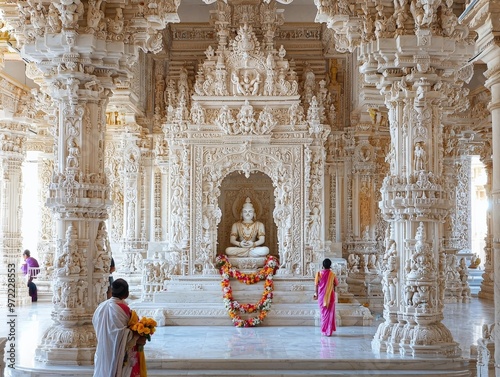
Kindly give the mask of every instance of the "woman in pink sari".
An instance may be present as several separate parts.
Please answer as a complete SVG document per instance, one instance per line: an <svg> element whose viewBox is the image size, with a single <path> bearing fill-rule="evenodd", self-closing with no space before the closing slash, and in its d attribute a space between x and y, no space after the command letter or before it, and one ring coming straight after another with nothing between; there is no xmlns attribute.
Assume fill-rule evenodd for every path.
<svg viewBox="0 0 500 377"><path fill-rule="evenodd" d="M338 280L334 272L330 269L332 263L330 259L326 258L323 262L323 270L316 272L315 283L315 292L313 297L318 300L320 308L321 322L321 329L322 335L331 336L334 330L336 332L335 313L335 288L338 284Z"/></svg>

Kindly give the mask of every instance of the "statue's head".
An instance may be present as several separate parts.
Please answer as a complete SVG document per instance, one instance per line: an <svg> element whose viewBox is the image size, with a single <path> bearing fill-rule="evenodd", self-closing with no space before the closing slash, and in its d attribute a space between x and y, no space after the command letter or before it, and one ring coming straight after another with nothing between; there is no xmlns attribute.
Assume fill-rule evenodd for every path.
<svg viewBox="0 0 500 377"><path fill-rule="evenodd" d="M242 208L241 216L243 220L247 221L251 221L255 220L255 210L253 205L249 197L248 196L243 205Z"/></svg>

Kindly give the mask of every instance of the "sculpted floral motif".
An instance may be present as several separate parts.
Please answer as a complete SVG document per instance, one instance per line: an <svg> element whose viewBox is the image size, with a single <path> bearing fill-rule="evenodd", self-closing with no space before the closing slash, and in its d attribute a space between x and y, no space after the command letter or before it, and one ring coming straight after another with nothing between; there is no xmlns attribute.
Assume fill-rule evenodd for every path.
<svg viewBox="0 0 500 377"><path fill-rule="evenodd" d="M269 53L265 54L261 49L260 44L255 35L252 26L245 24L238 29L238 34L230 44L230 49L215 52L211 46L206 52L208 58L199 69L194 86L195 93L201 96L224 95L251 96L270 96L277 95L286 96L297 95L298 83L294 78L294 73L291 69L288 61L283 58L287 52L282 47L277 54ZM218 56L213 59L214 53Z"/></svg>

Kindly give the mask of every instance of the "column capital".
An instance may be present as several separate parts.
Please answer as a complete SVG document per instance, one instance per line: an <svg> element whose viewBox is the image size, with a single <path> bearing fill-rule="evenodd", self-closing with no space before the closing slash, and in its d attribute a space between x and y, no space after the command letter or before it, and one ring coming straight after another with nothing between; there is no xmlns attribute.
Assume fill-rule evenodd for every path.
<svg viewBox="0 0 500 377"><path fill-rule="evenodd" d="M488 64L488 68L483 74L486 78L485 87L491 90L492 87L500 82L500 48L494 50L494 57L493 54L493 50L490 56L490 64Z"/></svg>
<svg viewBox="0 0 500 377"><path fill-rule="evenodd" d="M159 0L154 2L154 6L129 0L104 6L101 0L78 0L58 2L44 0L39 2L28 2L16 3L4 2L2 8L5 21L12 27L19 47L25 56L40 62L68 53L74 53L93 58L94 62L102 67L120 62L122 66L141 49L146 52L157 52L163 47L161 31L168 23L180 21L177 12L180 0ZM59 44L49 51L42 48L46 44L51 44L51 41ZM97 57L103 51L108 53Z"/></svg>
<svg viewBox="0 0 500 377"><path fill-rule="evenodd" d="M461 24L468 26L470 30L474 31L477 35L475 44L477 53L476 58L487 62L490 58L488 56L491 51L498 49L500 39L497 35L500 30L500 7L498 3L494 1L485 0L471 1L460 17Z"/></svg>

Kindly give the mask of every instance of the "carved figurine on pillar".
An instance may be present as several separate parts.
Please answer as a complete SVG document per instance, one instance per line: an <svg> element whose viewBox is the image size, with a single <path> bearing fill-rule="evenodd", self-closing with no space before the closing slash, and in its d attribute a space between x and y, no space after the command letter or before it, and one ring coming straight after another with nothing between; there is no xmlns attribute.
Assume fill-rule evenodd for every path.
<svg viewBox="0 0 500 377"><path fill-rule="evenodd" d="M110 272L111 258L111 250L107 232L105 222L100 222L95 243L96 251L96 257L94 260L94 272L103 272L108 273Z"/></svg>
<svg viewBox="0 0 500 377"><path fill-rule="evenodd" d="M425 170L426 164L426 152L424 148L423 147L421 142L417 142L415 145L414 156L414 165L415 171L420 171Z"/></svg>

